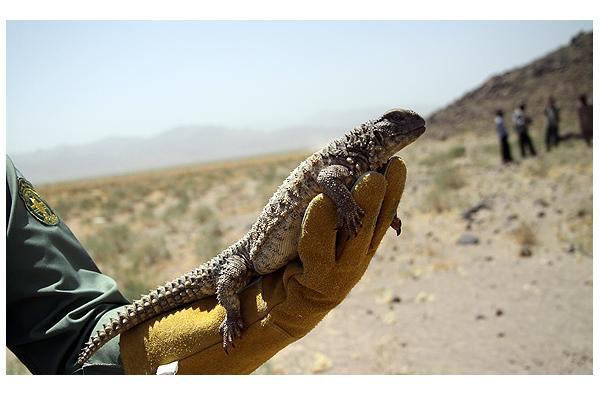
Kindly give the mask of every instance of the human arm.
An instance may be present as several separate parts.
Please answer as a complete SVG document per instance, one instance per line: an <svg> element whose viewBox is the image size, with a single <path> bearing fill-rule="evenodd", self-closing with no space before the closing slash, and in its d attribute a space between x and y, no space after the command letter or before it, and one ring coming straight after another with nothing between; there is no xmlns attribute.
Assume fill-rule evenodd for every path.
<svg viewBox="0 0 600 418"><path fill-rule="evenodd" d="M82 345L96 328L119 307L129 303L118 290L114 279L102 274L86 251L62 220L52 218L52 209L40 196L31 191L22 175L8 157L6 163L7 188L6 261L6 296L7 346L33 374L59 374L86 373L117 374L122 372L119 356L118 339L104 347L85 369L76 367L75 362Z"/></svg>

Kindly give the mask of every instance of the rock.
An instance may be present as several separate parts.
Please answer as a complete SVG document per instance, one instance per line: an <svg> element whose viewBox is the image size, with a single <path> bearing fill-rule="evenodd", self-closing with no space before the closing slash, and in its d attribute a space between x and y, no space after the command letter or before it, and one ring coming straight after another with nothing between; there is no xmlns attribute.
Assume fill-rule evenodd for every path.
<svg viewBox="0 0 600 418"><path fill-rule="evenodd" d="M576 249L575 245L572 243L571 243L565 248L565 252L570 253L570 254L575 253Z"/></svg>
<svg viewBox="0 0 600 418"><path fill-rule="evenodd" d="M498 338L503 338L505 335L505 333L501 332L500 331L497 335Z"/></svg>
<svg viewBox="0 0 600 418"><path fill-rule="evenodd" d="M391 290L389 289L385 289L381 295L376 299L376 303L384 305L387 304L391 303L392 300L394 296Z"/></svg>
<svg viewBox="0 0 600 418"><path fill-rule="evenodd" d="M530 257L533 255L532 250L528 247L527 246L522 248L519 254L522 257Z"/></svg>
<svg viewBox="0 0 600 418"><path fill-rule="evenodd" d="M393 312L389 312L385 314L382 319L383 322L388 325L392 325L396 323L397 319L396 318L396 314Z"/></svg>
<svg viewBox="0 0 600 418"><path fill-rule="evenodd" d="M510 221L508 222L518 219L518 215L516 214L511 214L507 217L507 221Z"/></svg>
<svg viewBox="0 0 600 418"><path fill-rule="evenodd" d="M537 213L537 217L540 218L546 217L545 216L545 212L543 211L541 211Z"/></svg>
<svg viewBox="0 0 600 418"><path fill-rule="evenodd" d="M475 245L479 244L479 238L469 233L464 233L457 241L458 246L459 245Z"/></svg>
<svg viewBox="0 0 600 418"><path fill-rule="evenodd" d="M472 221L473 216L479 211L483 209L490 209L490 206L485 202L483 201L479 203L466 210L462 213L462 217L463 219L468 221Z"/></svg>
<svg viewBox="0 0 600 418"><path fill-rule="evenodd" d="M504 313L502 309L497 309L495 313L497 317L502 316Z"/></svg>
<svg viewBox="0 0 600 418"><path fill-rule="evenodd" d="M390 302L393 303L401 303L402 299L398 296L394 296Z"/></svg>
<svg viewBox="0 0 600 418"><path fill-rule="evenodd" d="M415 268L410 271L410 274L412 278L412 279L417 280L422 276L423 272L424 271L420 268Z"/></svg>
<svg viewBox="0 0 600 418"><path fill-rule="evenodd" d="M477 320L484 320L486 319L485 315L481 314L479 314L474 318Z"/></svg>
<svg viewBox="0 0 600 418"><path fill-rule="evenodd" d="M417 303L421 303L432 302L435 300L435 296L433 294L429 294L425 292L419 292L415 297L415 302Z"/></svg>
<svg viewBox="0 0 600 418"><path fill-rule="evenodd" d="M319 352L315 354L314 361L311 370L314 373L319 373L327 370L331 368L332 364L331 360L325 355Z"/></svg>
<svg viewBox="0 0 600 418"><path fill-rule="evenodd" d="M490 262L494 260L495 259L491 256L488 256L484 257L484 259L486 262Z"/></svg>
<svg viewBox="0 0 600 418"><path fill-rule="evenodd" d="M548 202L541 198L539 198L534 201L534 204L536 204L543 207L547 207L549 206Z"/></svg>
<svg viewBox="0 0 600 418"><path fill-rule="evenodd" d="M526 284L523 284L522 289L527 292L530 292L534 294L539 294L540 292L540 291L537 287L532 285L528 283L524 283Z"/></svg>

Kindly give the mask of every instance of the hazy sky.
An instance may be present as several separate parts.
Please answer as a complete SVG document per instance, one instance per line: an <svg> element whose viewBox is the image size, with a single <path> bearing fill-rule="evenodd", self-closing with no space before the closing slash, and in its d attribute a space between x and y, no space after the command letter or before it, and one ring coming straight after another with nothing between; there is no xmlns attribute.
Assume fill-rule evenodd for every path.
<svg viewBox="0 0 600 418"><path fill-rule="evenodd" d="M592 21L446 22L391 21L347 22L256 21L252 22L116 22L8 21L7 26L7 152L19 153L66 144L86 143L110 136L150 136L180 125L205 124L271 129L294 125L326 123L328 115L340 115L367 109L407 107L426 114L457 98L492 75L525 63L568 42L579 30L592 30Z"/></svg>

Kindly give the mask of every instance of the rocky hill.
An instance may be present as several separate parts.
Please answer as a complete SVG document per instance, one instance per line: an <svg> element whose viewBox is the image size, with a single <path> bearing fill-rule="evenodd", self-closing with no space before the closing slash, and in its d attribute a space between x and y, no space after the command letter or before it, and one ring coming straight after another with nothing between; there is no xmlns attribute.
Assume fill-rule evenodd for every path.
<svg viewBox="0 0 600 418"><path fill-rule="evenodd" d="M562 132L577 131L576 102L579 95L587 94L591 102L592 92L593 58L593 38L590 32L579 34L572 38L569 44L526 65L492 77L480 86L466 94L446 107L431 114L428 120L428 130L426 135L431 138L444 139L457 135L472 133L478 135L488 135L493 133L493 112L500 107L508 117L519 102L525 101L532 117L534 130L543 127L543 109L549 95L553 95L562 111Z"/></svg>

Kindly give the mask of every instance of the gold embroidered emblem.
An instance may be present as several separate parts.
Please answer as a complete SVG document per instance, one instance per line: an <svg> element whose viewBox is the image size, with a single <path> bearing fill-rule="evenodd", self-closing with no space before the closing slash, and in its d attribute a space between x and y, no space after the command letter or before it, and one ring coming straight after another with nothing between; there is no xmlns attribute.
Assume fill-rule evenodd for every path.
<svg viewBox="0 0 600 418"><path fill-rule="evenodd" d="M28 212L36 219L42 223L49 226L53 226L57 225L59 220L58 217L50 207L38 193L36 192L31 183L21 177L19 180L19 194Z"/></svg>

